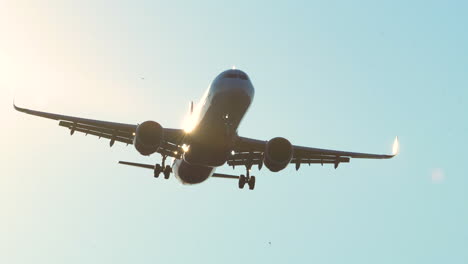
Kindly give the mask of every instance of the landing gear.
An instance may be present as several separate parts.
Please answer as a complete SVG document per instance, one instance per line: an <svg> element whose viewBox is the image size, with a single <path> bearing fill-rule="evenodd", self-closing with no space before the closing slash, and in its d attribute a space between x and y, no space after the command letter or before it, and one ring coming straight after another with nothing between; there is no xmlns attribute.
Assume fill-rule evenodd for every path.
<svg viewBox="0 0 468 264"><path fill-rule="evenodd" d="M166 165L163 172L164 176L165 179L169 179L170 175L172 172L172 168L168 165Z"/></svg>
<svg viewBox="0 0 468 264"><path fill-rule="evenodd" d="M154 177L157 178L158 178L161 172L162 172L162 168L160 164L156 164L155 166L154 173Z"/></svg>
<svg viewBox="0 0 468 264"><path fill-rule="evenodd" d="M167 157L168 156L163 156L162 163L163 164L156 164L154 170L154 177L157 178L158 178L161 173L163 173L165 179L169 179L171 172L172 174L172 170L171 166L167 165L165 165L165 161Z"/></svg>
<svg viewBox="0 0 468 264"><path fill-rule="evenodd" d="M240 175L239 180L239 181L238 185L240 189L243 189L246 183L246 177L244 175Z"/></svg>
<svg viewBox="0 0 468 264"><path fill-rule="evenodd" d="M253 190L255 187L255 180L256 182L255 176L251 176L248 182L249 188L251 190Z"/></svg>
<svg viewBox="0 0 468 264"><path fill-rule="evenodd" d="M242 189L244 188L245 184L248 184L250 190L254 190L255 186L256 179L255 176L250 176L249 170L247 168L247 175L240 175L238 185L239 188Z"/></svg>

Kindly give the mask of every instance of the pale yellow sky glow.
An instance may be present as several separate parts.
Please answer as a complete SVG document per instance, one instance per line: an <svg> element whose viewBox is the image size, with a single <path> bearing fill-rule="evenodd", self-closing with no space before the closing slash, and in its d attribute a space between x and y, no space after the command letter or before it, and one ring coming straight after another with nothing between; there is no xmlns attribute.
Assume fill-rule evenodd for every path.
<svg viewBox="0 0 468 264"><path fill-rule="evenodd" d="M61 130L55 122L33 118L14 111L12 106L13 100L20 106L40 110L121 122L137 122L145 120L129 120L129 116L139 109L133 106L151 99L133 91L136 84L145 85L138 76L133 77L138 81L117 79L123 70L120 66L120 59L110 52L106 52L102 40L82 30L76 23L76 19L68 19L62 14L40 1L27 3L16 1L0 1L0 120L2 124L0 135L3 140L0 150L1 169L0 182L0 217L1 221L0 232L5 241L0 240L0 247L5 249L21 240L21 234L25 237L37 226L25 225L23 219L31 219L40 209L34 207L27 201L44 199L48 202L55 200L39 190L46 185L50 188L62 188L60 180L49 181L47 177L52 171L40 177L34 176L32 172L39 166L49 166L33 162L43 155L50 156L51 166L58 166L52 162L61 156L47 153L49 148L64 144L63 140L55 136L60 134L67 135L66 131ZM19 141L29 146L27 150L17 145ZM105 142L93 141L98 146ZM23 172L33 177L23 177ZM75 144L74 151L81 151ZM73 153L69 154L70 159L74 159ZM74 139L82 140L85 136Z"/></svg>
<svg viewBox="0 0 468 264"><path fill-rule="evenodd" d="M95 44L100 41L90 34L79 30L75 20L67 19L58 24L56 11L38 2L21 5L5 3L0 10L0 28L2 33L0 43L0 71L2 75L0 82L3 91L8 91L8 100L2 100L2 104L11 105L13 97L18 105L50 111L64 111L69 113L86 114L104 103L107 107L118 109L125 102L136 99L141 100L136 93L132 93L129 83L115 81L115 76L119 74L119 59L111 56L105 52L105 48ZM90 107L86 110L79 108L84 104Z"/></svg>

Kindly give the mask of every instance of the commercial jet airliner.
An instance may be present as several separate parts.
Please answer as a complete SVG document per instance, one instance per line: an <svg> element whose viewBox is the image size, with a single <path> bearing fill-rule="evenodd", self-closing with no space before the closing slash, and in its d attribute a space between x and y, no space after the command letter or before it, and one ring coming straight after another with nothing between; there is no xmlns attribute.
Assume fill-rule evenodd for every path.
<svg viewBox="0 0 468 264"><path fill-rule="evenodd" d="M237 132L239 126L254 98L254 88L250 79L246 73L237 69L231 69L223 72L216 77L203 96L199 104L194 107L192 102L186 129L164 128L156 121L146 121L140 124L126 124L95 120L37 111L18 107L14 104L16 110L25 113L59 121L59 125L69 129L71 135L78 132L109 139L111 148L116 141L134 145L135 149L142 155L148 156L155 153L162 155L161 164L151 165L122 161L118 163L153 170L156 178L163 172L165 180L169 178L172 172L183 184L195 184L203 182L211 177L234 179L238 180L238 186L241 190L247 184L252 191L255 186L256 178L250 174L253 165L258 166L259 171L264 166L273 172L278 172L286 168L290 164L294 164L297 171L302 164L333 164L336 169L340 163L348 163L351 158L388 159L394 157L398 152L398 138L394 142L392 155L382 155L340 151L299 146L291 144L289 140L282 137L276 137L266 141L253 139L239 136ZM227 163L230 167L244 166L247 172L239 176L215 173L215 169ZM168 157L173 158L172 166L165 163Z"/></svg>

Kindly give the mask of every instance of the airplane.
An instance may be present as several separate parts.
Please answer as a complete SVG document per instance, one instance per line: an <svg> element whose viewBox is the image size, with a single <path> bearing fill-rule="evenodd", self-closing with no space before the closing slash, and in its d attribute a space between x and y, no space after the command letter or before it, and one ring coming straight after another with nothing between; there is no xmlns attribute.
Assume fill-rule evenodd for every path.
<svg viewBox="0 0 468 264"><path fill-rule="evenodd" d="M14 109L24 113L60 121L58 125L69 129L72 136L75 131L108 139L111 148L116 141L127 144L132 144L141 155L148 156L158 152L162 157L161 164L154 165L123 161L119 161L120 164L149 169L153 170L155 179L162 173L165 179L169 179L172 172L182 184L196 184L201 183L211 177L234 179L238 181L238 188L243 189L246 183L251 191L255 188L256 178L249 173L254 165L260 170L264 166L272 172L278 172L284 169L290 164L294 164L297 171L302 164L333 164L335 170L340 163L348 163L352 158L365 159L390 159L397 155L399 151L398 138L395 138L392 155L383 155L341 151L292 145L286 138L276 137L269 140L260 140L239 136L237 132L239 126L254 98L255 91L249 76L244 72L238 69L229 69L219 74L213 81L196 106L191 103L188 118L184 129L165 128L157 122L149 120L138 124L127 124L96 120L44 112L19 107L13 102ZM219 173L215 173L215 169L226 164L234 168L238 166L244 166L247 173L240 175L231 175ZM165 163L168 157L173 158L172 166Z"/></svg>

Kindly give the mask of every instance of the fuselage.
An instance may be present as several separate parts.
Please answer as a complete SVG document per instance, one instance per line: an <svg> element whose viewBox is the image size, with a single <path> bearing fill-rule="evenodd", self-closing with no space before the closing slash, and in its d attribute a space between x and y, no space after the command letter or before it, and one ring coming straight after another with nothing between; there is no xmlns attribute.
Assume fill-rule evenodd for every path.
<svg viewBox="0 0 468 264"><path fill-rule="evenodd" d="M176 177L182 182L186 184L194 184L203 182L213 174L216 168L225 164L233 148L234 141L237 136L237 130L242 120L253 100L254 96L254 88L248 76L242 71L233 69L225 71L220 74L215 78L190 117L189 127L187 131L189 139L189 149L183 154L182 159L175 159L173 166L173 170Z"/></svg>

